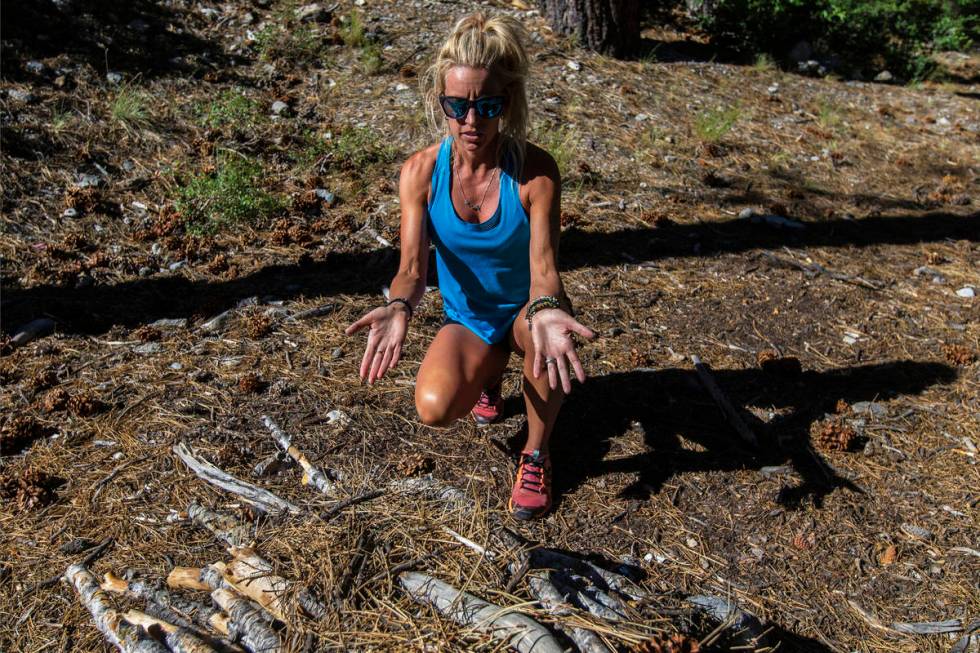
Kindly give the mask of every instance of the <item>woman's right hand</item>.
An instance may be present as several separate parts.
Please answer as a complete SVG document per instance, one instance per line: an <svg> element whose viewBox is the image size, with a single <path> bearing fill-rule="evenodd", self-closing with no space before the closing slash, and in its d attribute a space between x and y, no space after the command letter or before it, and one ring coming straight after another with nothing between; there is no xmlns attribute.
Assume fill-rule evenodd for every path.
<svg viewBox="0 0 980 653"><path fill-rule="evenodd" d="M375 308L345 329L346 335L351 335L366 327L370 327L368 334L367 343L360 367L359 375L362 381L372 384L397 364L400 358L401 346L407 334L409 316L404 306L395 303Z"/></svg>

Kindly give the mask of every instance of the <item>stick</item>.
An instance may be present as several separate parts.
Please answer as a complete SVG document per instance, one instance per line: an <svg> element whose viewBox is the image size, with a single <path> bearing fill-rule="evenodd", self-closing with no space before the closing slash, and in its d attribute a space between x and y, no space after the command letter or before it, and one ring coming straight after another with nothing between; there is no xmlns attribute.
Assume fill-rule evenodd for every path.
<svg viewBox="0 0 980 653"><path fill-rule="evenodd" d="M323 521L329 521L347 507L379 497L386 493L385 489L380 489L367 492L357 496L338 502L322 515Z"/></svg>
<svg viewBox="0 0 980 653"><path fill-rule="evenodd" d="M538 547L530 551L530 567L535 568L548 568L560 571L572 571L587 578L598 587L607 587L635 600L642 600L649 595L625 577L602 568L588 561L561 553L552 549Z"/></svg>
<svg viewBox="0 0 980 653"><path fill-rule="evenodd" d="M272 564L257 554L253 549L244 547L230 547L229 552L236 560L228 565L228 569L235 581L236 586L240 584L238 578L244 582L260 574L268 581L273 584L282 584L287 592L293 585L291 582L274 575ZM326 616L326 606L312 595L306 587L299 587L296 591L297 602L307 615L316 619L321 619Z"/></svg>
<svg viewBox="0 0 980 653"><path fill-rule="evenodd" d="M486 633L496 640L503 641L521 653L561 653L564 649L546 628L528 616L515 612L507 612L504 608L487 602L471 594L464 592L428 575L417 572L405 572L399 575L399 581L410 597L419 602L431 605L439 612L456 622Z"/></svg>
<svg viewBox="0 0 980 653"><path fill-rule="evenodd" d="M330 496L336 494L336 489L331 479L317 467L310 462L306 455L293 445L290 439L269 416L263 414L262 419L265 425L270 431L277 444L301 466L304 473L302 479L303 485L311 485L325 495Z"/></svg>
<svg viewBox="0 0 980 653"><path fill-rule="evenodd" d="M231 622L235 624L236 630L241 633L241 642L248 649L254 653L279 653L282 649L282 643L278 635L264 619L261 612L255 609L251 603L235 593L224 588L213 590L211 594L213 600L229 615Z"/></svg>
<svg viewBox="0 0 980 653"><path fill-rule="evenodd" d="M495 560L496 554L492 551L488 550L484 547L447 527L442 527L442 530L462 544L491 561Z"/></svg>
<svg viewBox="0 0 980 653"><path fill-rule="evenodd" d="M210 627L224 636L232 635L225 626L227 619L214 607L184 598L165 589L159 583L149 583L137 580L127 581L108 571L100 588L110 592L123 593L133 597L142 599L155 606L155 616L186 629L193 629L191 621L206 628ZM218 642L225 649L232 648L230 642ZM205 585L195 589L211 589ZM174 572L190 568L175 568Z"/></svg>
<svg viewBox="0 0 980 653"><path fill-rule="evenodd" d="M543 577L533 577L529 579L530 592L541 604L544 608L556 616L566 616L572 613L562 594L558 590L551 581ZM561 630L569 636L582 653L614 653L593 631L581 628L560 625Z"/></svg>
<svg viewBox="0 0 980 653"><path fill-rule="evenodd" d="M388 485L389 490L406 493L422 494L427 497L445 504L449 507L471 509L473 508L473 502L467 494L457 488L446 485L439 480L427 477L420 477L416 478L409 478L392 481Z"/></svg>
<svg viewBox="0 0 980 653"><path fill-rule="evenodd" d="M755 435L742 419L719 387L710 373L710 368L702 362L698 356L690 356L695 369L702 384L725 415L731 425L746 444L754 448L758 448L758 441Z"/></svg>
<svg viewBox="0 0 980 653"><path fill-rule="evenodd" d="M15 335L11 338L10 343L13 347L20 347L25 345L37 338L46 336L54 331L56 324L54 321L48 318L40 318L30 322L19 329Z"/></svg>
<svg viewBox="0 0 980 653"><path fill-rule="evenodd" d="M302 320L325 315L333 311L333 304L327 304L309 309L299 312L288 318L291 321L298 320Z"/></svg>
<svg viewBox="0 0 980 653"><path fill-rule="evenodd" d="M215 537L230 546L243 546L251 542L251 535L249 529L232 516L210 510L195 501L188 506L187 513L192 520L211 532Z"/></svg>
<svg viewBox="0 0 980 653"><path fill-rule="evenodd" d="M234 477L208 462L195 456L186 443L182 442L173 447L174 453L200 478L205 481L237 496L248 503L265 512L273 514L280 514L287 511L295 514L301 512L300 508L268 491Z"/></svg>
<svg viewBox="0 0 980 653"><path fill-rule="evenodd" d="M607 605L616 602L611 597L595 587L589 587L588 581L582 577L573 575L563 570L551 572L550 577L555 586L565 598L578 607L603 620L616 623L623 620L625 616L622 612Z"/></svg>
<svg viewBox="0 0 980 653"><path fill-rule="evenodd" d="M188 629L172 624L136 610L130 610L122 616L129 622L135 625L141 626L148 631L152 628L157 628L163 632L165 644L174 653L217 653L216 649L212 647Z"/></svg>
<svg viewBox="0 0 980 653"><path fill-rule="evenodd" d="M96 626L109 642L124 653L168 653L166 647L151 639L147 639L141 630L127 624L113 607L95 577L83 564L72 564L65 573L65 578L74 588L78 594L82 603L90 613Z"/></svg>

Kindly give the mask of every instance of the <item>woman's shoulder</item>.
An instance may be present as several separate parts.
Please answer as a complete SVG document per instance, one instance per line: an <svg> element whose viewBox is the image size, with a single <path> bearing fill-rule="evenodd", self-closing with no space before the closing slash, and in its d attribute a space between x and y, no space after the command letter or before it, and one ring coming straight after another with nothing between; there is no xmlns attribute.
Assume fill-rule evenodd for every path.
<svg viewBox="0 0 980 653"><path fill-rule="evenodd" d="M431 145L412 154L404 163L401 168L400 183L402 191L413 197L428 196L432 178L439 152L441 142Z"/></svg>
<svg viewBox="0 0 980 653"><path fill-rule="evenodd" d="M547 151L538 145L528 142L526 146L524 165L524 179L528 181L539 179L550 179L560 184L560 174L558 166L553 156Z"/></svg>

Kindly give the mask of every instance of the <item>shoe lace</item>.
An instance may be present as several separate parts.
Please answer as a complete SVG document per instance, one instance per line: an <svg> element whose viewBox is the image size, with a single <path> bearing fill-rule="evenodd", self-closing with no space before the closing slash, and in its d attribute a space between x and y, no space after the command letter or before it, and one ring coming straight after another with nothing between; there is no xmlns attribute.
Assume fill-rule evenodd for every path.
<svg viewBox="0 0 980 653"><path fill-rule="evenodd" d="M479 398L476 405L483 408L489 408L494 406L499 401L501 392L500 386L498 385L492 388L482 390Z"/></svg>
<svg viewBox="0 0 980 653"><path fill-rule="evenodd" d="M538 493L543 493L545 485L544 481L545 467L545 460L539 456L532 454L522 454L519 470L519 484L521 488Z"/></svg>

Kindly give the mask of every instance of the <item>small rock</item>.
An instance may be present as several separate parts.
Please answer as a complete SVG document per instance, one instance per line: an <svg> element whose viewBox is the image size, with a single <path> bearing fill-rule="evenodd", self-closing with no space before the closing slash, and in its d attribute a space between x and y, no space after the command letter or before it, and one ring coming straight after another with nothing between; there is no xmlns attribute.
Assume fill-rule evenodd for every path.
<svg viewBox="0 0 980 653"><path fill-rule="evenodd" d="M971 298L975 297L975 289L970 286L966 286L961 288L956 291L956 295L962 298Z"/></svg>
<svg viewBox="0 0 980 653"><path fill-rule="evenodd" d="M942 126L948 126L951 124L948 118L944 117L941 117L937 120L936 124Z"/></svg>
<svg viewBox="0 0 980 653"><path fill-rule="evenodd" d="M151 246L151 255L157 256L161 254L162 250L162 245L158 243L153 243Z"/></svg>
<svg viewBox="0 0 980 653"><path fill-rule="evenodd" d="M867 413L875 417L881 418L887 416L887 408L883 405L877 402L862 401L864 402L857 402L851 405L851 410L856 414Z"/></svg>
<svg viewBox="0 0 980 653"><path fill-rule="evenodd" d="M750 208L745 208L738 214L738 218L743 220L747 219L751 219L755 214L754 209Z"/></svg>
<svg viewBox="0 0 980 653"><path fill-rule="evenodd" d="M217 9L209 7L203 7L199 9L199 10L202 15L209 19L214 20L220 17L220 13Z"/></svg>
<svg viewBox="0 0 980 653"><path fill-rule="evenodd" d="M577 72L580 71L582 67L580 62L573 60L569 60L566 65L570 69Z"/></svg>
<svg viewBox="0 0 980 653"><path fill-rule="evenodd" d="M398 83L395 87L396 92L397 91L402 92L410 90L409 86L403 83Z"/></svg>
<svg viewBox="0 0 980 653"><path fill-rule="evenodd" d="M855 337L850 335L847 335L843 336L843 342L847 344L851 345L855 344L858 340L859 339Z"/></svg>
<svg viewBox="0 0 980 653"><path fill-rule="evenodd" d="M645 121L649 119L649 115L642 113L635 115L634 120L637 122L641 122Z"/></svg>
<svg viewBox="0 0 980 653"><path fill-rule="evenodd" d="M145 266L139 268L138 273L139 277L146 277L151 276L154 272L152 268Z"/></svg>
<svg viewBox="0 0 980 653"><path fill-rule="evenodd" d="M302 22L325 22L330 20L330 12L326 10L317 3L311 3L300 7L296 9L295 14L296 18Z"/></svg>
<svg viewBox="0 0 980 653"><path fill-rule="evenodd" d="M282 115L289 111L289 106L285 102L277 100L277 101L273 103L271 108L272 112L276 115Z"/></svg>
<svg viewBox="0 0 980 653"><path fill-rule="evenodd" d="M343 353L342 347L336 347L331 353L331 358L336 360L337 359L342 358L340 357L344 354Z"/></svg>
<svg viewBox="0 0 980 653"><path fill-rule="evenodd" d="M117 84L121 83L123 78L121 74L116 72L108 72L106 75L106 80L113 84Z"/></svg>
<svg viewBox="0 0 980 653"><path fill-rule="evenodd" d="M174 362L170 364L169 368L175 370L180 370L184 367L183 366L180 362Z"/></svg>
<svg viewBox="0 0 980 653"><path fill-rule="evenodd" d="M774 95L779 92L780 87L778 83L774 83L766 89L769 95Z"/></svg>
<svg viewBox="0 0 980 653"><path fill-rule="evenodd" d="M62 214L62 217L70 219L78 216L78 211L74 208L66 208Z"/></svg>
<svg viewBox="0 0 980 653"><path fill-rule="evenodd" d="M161 344L157 342L149 342L134 347L132 352L139 354L151 354L159 352L162 348Z"/></svg>
<svg viewBox="0 0 980 653"><path fill-rule="evenodd" d="M170 271L175 271L183 267L187 264L187 260L177 261L172 263L167 266Z"/></svg>
<svg viewBox="0 0 980 653"><path fill-rule="evenodd" d="M30 92L18 89L11 89L7 91L7 97L13 101L28 104L34 102L35 98Z"/></svg>
<svg viewBox="0 0 980 653"><path fill-rule="evenodd" d="M81 189L89 187L97 187L101 185L102 180L98 175L88 174L79 174L76 186Z"/></svg>
<svg viewBox="0 0 980 653"><path fill-rule="evenodd" d="M240 23L243 25L249 25L253 24L256 20L255 15L250 12L246 12L240 19Z"/></svg>
<svg viewBox="0 0 980 653"><path fill-rule="evenodd" d="M43 72L45 68L44 64L42 62L34 60L30 60L25 64L25 68L30 72L35 74L39 74Z"/></svg>
<svg viewBox="0 0 980 653"><path fill-rule="evenodd" d="M317 197L328 205L328 207L332 206L336 201L336 196L332 193L322 188L316 188L314 192Z"/></svg>
<svg viewBox="0 0 980 653"><path fill-rule="evenodd" d="M327 424L332 424L336 423L340 426L346 426L350 421L350 417L342 411L334 409L326 414Z"/></svg>
<svg viewBox="0 0 980 653"><path fill-rule="evenodd" d="M884 70L874 77L874 81L878 82L885 83L893 81L893 75L888 70Z"/></svg>
<svg viewBox="0 0 980 653"><path fill-rule="evenodd" d="M135 169L135 165L132 160L126 159L128 160L123 161L121 168L126 172L130 172Z"/></svg>

